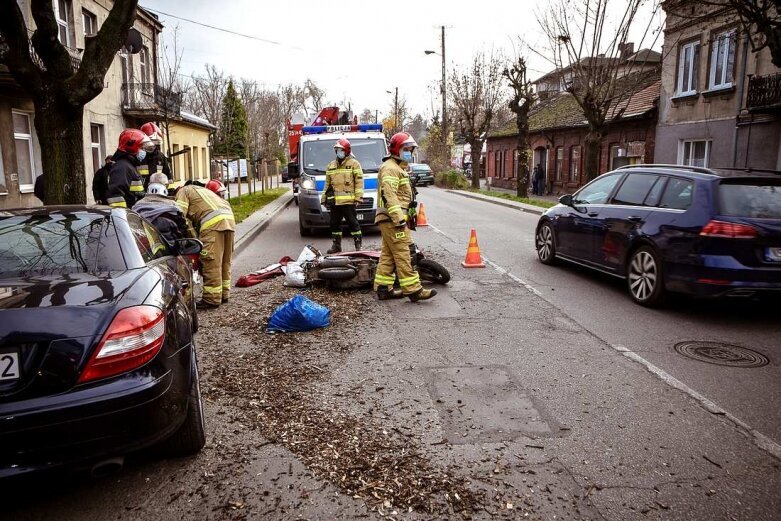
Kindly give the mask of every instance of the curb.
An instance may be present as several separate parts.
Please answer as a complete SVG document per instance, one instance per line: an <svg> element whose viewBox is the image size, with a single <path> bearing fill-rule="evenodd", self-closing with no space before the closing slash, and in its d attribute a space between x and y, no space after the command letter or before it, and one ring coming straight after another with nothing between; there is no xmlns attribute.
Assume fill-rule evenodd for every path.
<svg viewBox="0 0 781 521"><path fill-rule="evenodd" d="M468 198L520 211L537 215L541 215L547 210L522 203L507 201L489 196L481 196L461 191L448 189L447 192Z"/></svg>
<svg viewBox="0 0 781 521"><path fill-rule="evenodd" d="M293 203L292 191L290 192L290 196L287 201L281 204L267 216L257 223L239 238L235 241L234 246L233 255L236 256L254 239L264 230L268 227L275 217ZM285 197L285 193L284 195L279 197ZM262 211L263 209L257 210Z"/></svg>

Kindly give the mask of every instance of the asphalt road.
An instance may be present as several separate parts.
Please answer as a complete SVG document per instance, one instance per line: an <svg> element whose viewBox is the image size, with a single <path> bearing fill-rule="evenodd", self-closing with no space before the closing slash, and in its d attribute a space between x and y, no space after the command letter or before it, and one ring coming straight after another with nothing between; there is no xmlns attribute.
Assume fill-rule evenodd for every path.
<svg viewBox="0 0 781 521"><path fill-rule="evenodd" d="M537 261L534 245L534 231L538 216L466 198L440 190L420 189L420 200L424 202L430 222L448 235L463 242L465 251L471 228L476 228L482 254L541 293L542 297L608 344L626 347L781 445L781 323L777 307L763 302L748 300L699 301L679 297L663 309L647 309L631 303L623 281L572 265L546 266ZM687 341L711 341L728 343L758 351L770 359L768 366L747 369L720 366L687 359L673 350L674 344Z"/></svg>

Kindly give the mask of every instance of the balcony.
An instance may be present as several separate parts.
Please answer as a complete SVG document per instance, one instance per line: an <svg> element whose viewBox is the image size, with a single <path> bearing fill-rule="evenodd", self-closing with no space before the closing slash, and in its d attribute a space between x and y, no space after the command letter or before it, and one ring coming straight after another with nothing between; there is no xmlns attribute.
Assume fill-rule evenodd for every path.
<svg viewBox="0 0 781 521"><path fill-rule="evenodd" d="M748 92L746 104L748 111L757 113L781 111L781 73L760 76L752 76L749 80Z"/></svg>
<svg viewBox="0 0 781 521"><path fill-rule="evenodd" d="M136 116L179 116L182 102L182 94L162 87L152 83L125 83L122 87L122 109L126 114Z"/></svg>

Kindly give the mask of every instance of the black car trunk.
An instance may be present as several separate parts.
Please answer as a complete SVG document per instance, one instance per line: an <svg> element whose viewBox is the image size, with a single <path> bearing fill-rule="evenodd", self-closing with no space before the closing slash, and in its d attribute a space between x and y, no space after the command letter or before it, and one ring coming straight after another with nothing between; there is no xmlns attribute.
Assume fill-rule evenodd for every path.
<svg viewBox="0 0 781 521"><path fill-rule="evenodd" d="M48 395L66 391L74 386L89 356L121 305L122 298L131 290L133 285L147 270L142 269L113 274L92 275L82 274L66 276L0 280L0 403ZM15 359L16 371L12 366Z"/></svg>

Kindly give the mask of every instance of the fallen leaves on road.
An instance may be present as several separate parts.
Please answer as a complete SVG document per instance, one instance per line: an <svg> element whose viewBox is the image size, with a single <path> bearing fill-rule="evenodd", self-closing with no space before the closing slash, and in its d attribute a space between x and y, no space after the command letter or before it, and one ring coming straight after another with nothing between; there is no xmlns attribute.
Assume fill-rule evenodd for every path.
<svg viewBox="0 0 781 521"><path fill-rule="evenodd" d="M333 292L322 289L308 290L307 297L332 309L332 327L306 333L271 335L265 333L265 321L274 308L295 294L296 290L283 287L278 280L269 284L235 292L230 304L200 315L200 353L209 383L202 391L210 399L225 399L238 407L241 424L257 429L262 436L285 447L292 452L318 476L338 486L345 494L362 499L375 510L386 513L414 510L434 514L460 513L466 516L481 508L482 496L468 489L467 480L431 463L424 455L414 439L402 435L398 429L384 429L367 416L359 418L342 412L334 397L315 391L314 382L327 378L330 371L344 363L355 339L354 329L362 323L353 319L373 306L368 295L355 292ZM244 340L233 353L235 343L222 340L238 333Z"/></svg>

